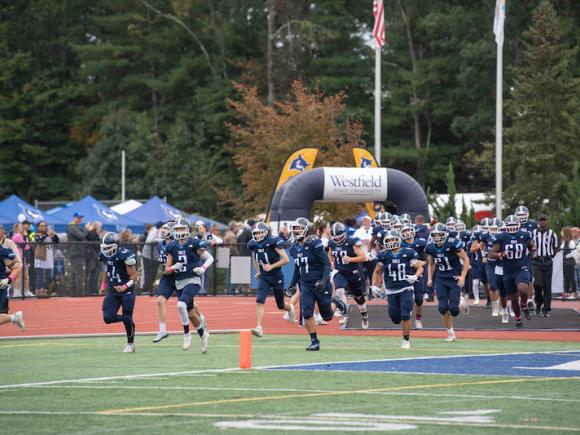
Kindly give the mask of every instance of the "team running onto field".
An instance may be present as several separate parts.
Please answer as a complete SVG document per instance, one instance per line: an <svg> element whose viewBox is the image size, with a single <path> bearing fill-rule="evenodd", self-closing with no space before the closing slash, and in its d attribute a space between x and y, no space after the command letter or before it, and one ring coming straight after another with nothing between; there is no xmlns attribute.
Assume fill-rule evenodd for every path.
<svg viewBox="0 0 580 435"><path fill-rule="evenodd" d="M536 223L529 219L528 209L522 206L504 220L486 218L469 232L461 220L452 217L430 229L422 223L413 224L409 215L396 216L385 212L378 213L373 223L365 221L361 239L348 233L346 225L339 222L333 224L328 235L319 235L314 224L304 217L291 224L289 237L273 236L268 223L258 222L252 232L254 238L247 244L253 259L257 279L256 326L252 331L258 338L264 335L264 304L268 294L273 293L278 309L284 312L284 318L294 324L297 319L296 303L300 302L300 320L312 339L307 351L319 351L316 315L326 322L338 315L346 322L349 316L348 295L352 297L360 313L362 329L368 329L369 321L366 302L368 297L387 298L388 314L393 323L401 324L403 339L401 348L410 349L411 318L414 311L416 329L422 329L422 306L425 299L437 296L438 308L447 331L447 341L456 341L452 318L470 312L464 296L467 273L471 275L474 304L479 303L479 285L481 281L494 317L501 316L501 323L508 323L510 315L514 317L517 329L523 326L522 315L530 321L529 287L532 281L530 262L535 250L531 235ZM164 266L157 292L159 331L153 342L157 343L168 337L166 325L166 303L175 292L177 299L177 313L183 328L183 350L189 349L192 339L191 324L199 336L202 354L208 349L209 334L204 316L194 298L201 288L204 273L214 260L201 237L192 235L192 226L185 218L179 218L174 222L166 223L161 229L161 241L158 245L159 260ZM105 294L102 307L104 323L123 322L127 337L127 344L123 352L134 352L135 324L133 320L137 274L135 252L120 246L119 238L114 232L103 235L99 258L108 270L100 290ZM0 259L4 265L0 270L0 324L13 323L25 329L22 311L8 316L8 296L11 282L16 278L19 270L17 258L10 249L0 248ZM289 255L294 260L294 270L290 285L285 289L282 267L290 262ZM288 303L284 295L292 296Z"/></svg>

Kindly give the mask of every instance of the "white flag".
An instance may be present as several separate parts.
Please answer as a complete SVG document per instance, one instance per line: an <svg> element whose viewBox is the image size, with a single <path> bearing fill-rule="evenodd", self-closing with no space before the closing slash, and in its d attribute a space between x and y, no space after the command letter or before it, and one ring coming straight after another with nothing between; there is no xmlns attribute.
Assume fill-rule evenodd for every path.
<svg viewBox="0 0 580 435"><path fill-rule="evenodd" d="M496 0L495 15L494 22L493 31L495 35L495 40L497 44L503 46L504 36L504 29L506 0Z"/></svg>

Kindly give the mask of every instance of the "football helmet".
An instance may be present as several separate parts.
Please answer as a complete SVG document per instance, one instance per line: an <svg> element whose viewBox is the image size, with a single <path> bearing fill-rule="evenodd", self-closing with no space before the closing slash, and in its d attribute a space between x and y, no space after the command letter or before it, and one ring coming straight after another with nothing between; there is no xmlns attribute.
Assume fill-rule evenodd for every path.
<svg viewBox="0 0 580 435"><path fill-rule="evenodd" d="M456 222L455 229L457 232L462 232L466 231L466 226L462 219L458 218L457 218Z"/></svg>
<svg viewBox="0 0 580 435"><path fill-rule="evenodd" d="M190 221L185 218L181 217L176 219L173 226L172 232L174 240L183 240L189 238L191 234L191 225Z"/></svg>
<svg viewBox="0 0 580 435"><path fill-rule="evenodd" d="M416 232L415 227L411 224L404 224L403 229L402 227L401 233L403 240L410 240L415 238Z"/></svg>
<svg viewBox="0 0 580 435"><path fill-rule="evenodd" d="M512 234L516 233L520 230L521 226L520 220L514 215L510 215L508 216L507 216L504 222L505 227L507 232Z"/></svg>
<svg viewBox="0 0 580 435"><path fill-rule="evenodd" d="M104 256L109 258L113 256L117 253L119 247L120 241L118 234L111 232L107 232L103 237L100 246L100 251Z"/></svg>
<svg viewBox="0 0 580 435"><path fill-rule="evenodd" d="M339 222L335 222L332 226L330 230L330 234L333 241L338 245L342 245L346 239L347 235L346 233L346 229L345 225Z"/></svg>
<svg viewBox="0 0 580 435"><path fill-rule="evenodd" d="M270 234L270 226L267 224L263 222L258 222L252 231L253 240L257 241L255 242L260 242L267 238Z"/></svg>
<svg viewBox="0 0 580 435"><path fill-rule="evenodd" d="M395 219L391 222L391 229L392 229L400 233L403 227L403 223L401 219L399 218Z"/></svg>
<svg viewBox="0 0 580 435"><path fill-rule="evenodd" d="M482 233L486 233L488 232L491 219L486 217L487 218L483 218L480 222L480 229Z"/></svg>
<svg viewBox="0 0 580 435"><path fill-rule="evenodd" d="M166 240L171 239L173 235L172 234L174 223L173 221L165 223L159 230L159 235L161 239Z"/></svg>
<svg viewBox="0 0 580 435"><path fill-rule="evenodd" d="M412 224L412 220L410 215L406 213L400 216L400 220L402 221L404 225L407 224Z"/></svg>
<svg viewBox="0 0 580 435"><path fill-rule="evenodd" d="M402 241L401 236L399 232L395 230L388 230L383 238L383 245L387 250L391 250L400 248Z"/></svg>
<svg viewBox="0 0 580 435"><path fill-rule="evenodd" d="M445 224L447 229L447 231L455 231L456 229L456 227L457 221L455 217L448 217Z"/></svg>
<svg viewBox="0 0 580 435"><path fill-rule="evenodd" d="M438 245L440 245L444 244L447 239L448 235L447 229L445 224L441 223L437 223L433 228L431 231L430 236L434 243Z"/></svg>
<svg viewBox="0 0 580 435"><path fill-rule="evenodd" d="M297 241L301 241L309 234L309 229L312 225L310 221L306 218L300 217L293 223L291 228L293 239Z"/></svg>
<svg viewBox="0 0 580 435"><path fill-rule="evenodd" d="M503 224L501 220L498 218L492 218L489 227L489 234L494 235L498 233L500 228Z"/></svg>
<svg viewBox="0 0 580 435"><path fill-rule="evenodd" d="M527 207L522 205L517 207L514 214L521 224L525 224L528 222L529 216L529 211Z"/></svg>

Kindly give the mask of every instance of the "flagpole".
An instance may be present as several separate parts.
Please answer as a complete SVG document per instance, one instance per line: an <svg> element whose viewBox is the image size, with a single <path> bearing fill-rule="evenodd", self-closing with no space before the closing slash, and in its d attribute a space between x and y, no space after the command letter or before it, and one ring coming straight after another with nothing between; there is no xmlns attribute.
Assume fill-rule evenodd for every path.
<svg viewBox="0 0 580 435"><path fill-rule="evenodd" d="M497 43L497 56L496 89L496 217L502 219L502 198L503 194L502 179L502 139L503 117L503 95L502 91L503 87L503 44Z"/></svg>
<svg viewBox="0 0 580 435"><path fill-rule="evenodd" d="M374 114L375 128L374 132L375 142L375 158L379 167L381 166L381 47L377 44L375 51L375 109Z"/></svg>

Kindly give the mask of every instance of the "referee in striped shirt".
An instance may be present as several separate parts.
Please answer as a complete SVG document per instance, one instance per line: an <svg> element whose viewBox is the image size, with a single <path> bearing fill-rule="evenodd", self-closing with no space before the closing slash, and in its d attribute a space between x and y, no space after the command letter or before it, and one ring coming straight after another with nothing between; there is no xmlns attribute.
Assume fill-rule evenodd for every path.
<svg viewBox="0 0 580 435"><path fill-rule="evenodd" d="M533 230L532 235L534 243L537 249L537 255L533 259L534 284L536 308L535 312L538 315L542 314L545 317L549 317L551 309L552 290L551 286L553 267L553 259L559 248L559 243L558 238L554 232L548 228L548 216L542 213L538 215L538 220L539 227Z"/></svg>

